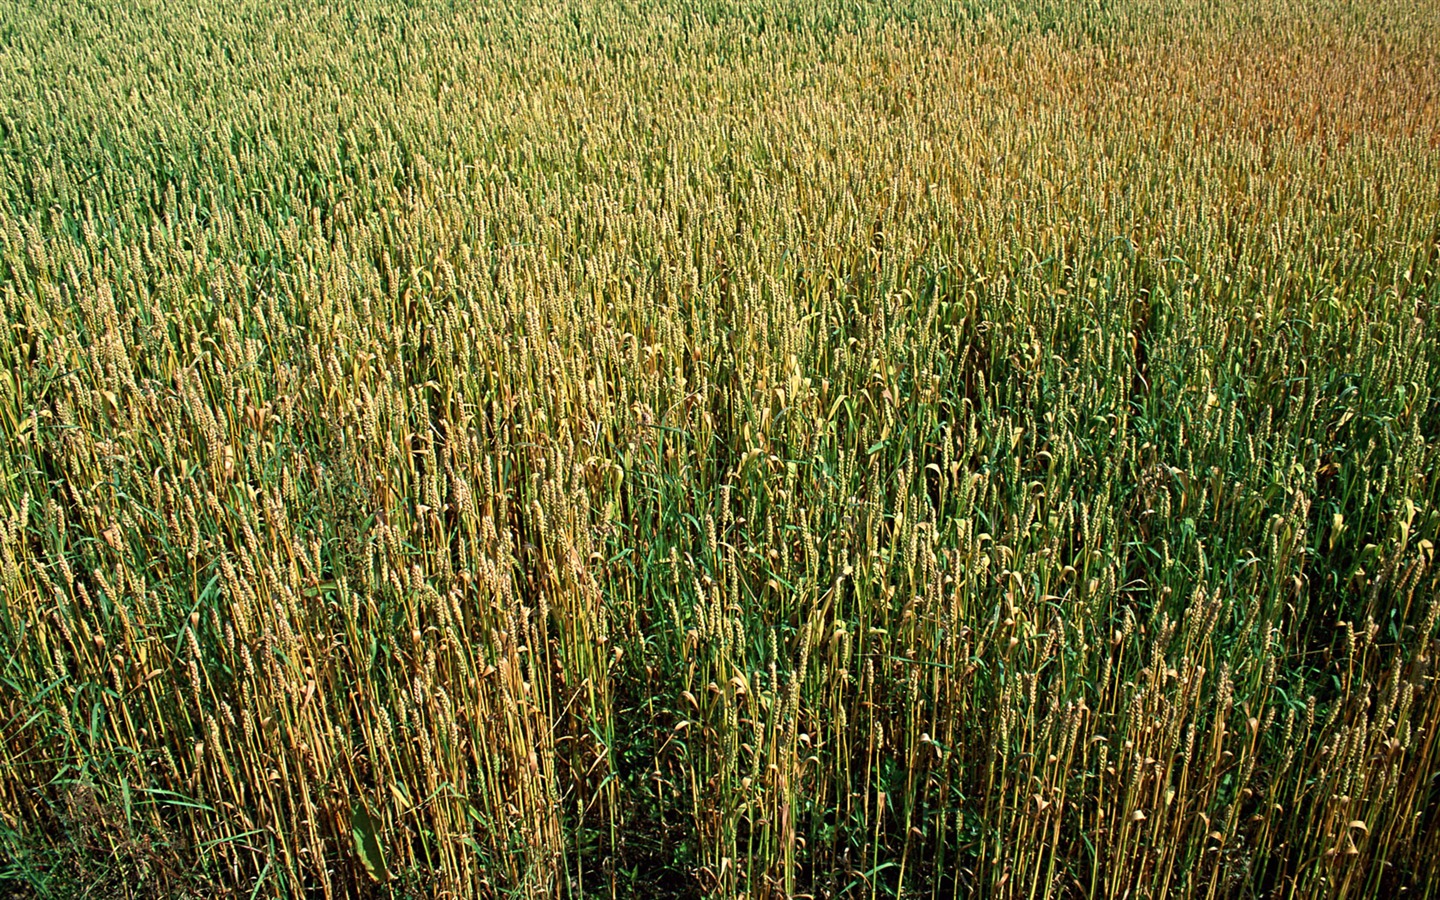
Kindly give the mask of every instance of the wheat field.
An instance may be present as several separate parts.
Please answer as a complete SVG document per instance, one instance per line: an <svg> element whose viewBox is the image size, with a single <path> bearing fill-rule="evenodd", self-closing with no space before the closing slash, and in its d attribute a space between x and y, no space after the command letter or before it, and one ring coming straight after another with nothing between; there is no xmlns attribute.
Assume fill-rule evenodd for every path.
<svg viewBox="0 0 1440 900"><path fill-rule="evenodd" d="M0 0L0 845L0 894L41 897L1305 898L1440 896L1440 584L1434 559L1440 528L1440 6L1426 0L700 0L557 0L553 3Z"/></svg>

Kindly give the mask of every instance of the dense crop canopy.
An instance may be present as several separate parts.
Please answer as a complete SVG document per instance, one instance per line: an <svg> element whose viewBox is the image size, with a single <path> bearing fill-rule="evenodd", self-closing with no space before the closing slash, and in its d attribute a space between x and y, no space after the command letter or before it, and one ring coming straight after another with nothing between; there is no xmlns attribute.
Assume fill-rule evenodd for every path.
<svg viewBox="0 0 1440 900"><path fill-rule="evenodd" d="M1197 897L1434 896L1440 843L1440 695L1435 668L1440 521L1440 6L1427 0L1116 0L1112 2L395 2L0 0L0 837L0 893L266 896Z"/></svg>

